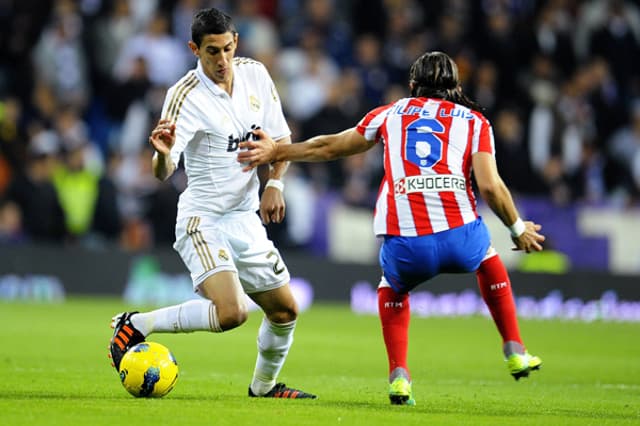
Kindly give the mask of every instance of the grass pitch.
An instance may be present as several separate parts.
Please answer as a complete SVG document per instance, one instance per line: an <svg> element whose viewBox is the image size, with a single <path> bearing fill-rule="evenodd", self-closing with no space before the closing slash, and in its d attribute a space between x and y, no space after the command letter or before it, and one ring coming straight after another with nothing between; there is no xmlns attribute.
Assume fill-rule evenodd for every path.
<svg viewBox="0 0 640 426"><path fill-rule="evenodd" d="M256 335L261 315L253 311L247 324L230 332L215 335L202 332L185 335L155 334L149 339L169 346L179 362L180 376L175 389L163 399L134 399L124 390L106 355L111 330L108 326L113 313L133 308L115 299L73 299L57 304L0 303L0 425L118 425L127 424L166 425L480 425L640 425L640 325L632 323L588 323L543 320L521 321L521 332L531 352L543 357L543 370L517 382L510 378L500 352L500 340L492 322L484 317L412 319L409 360L412 371L417 407L388 405L386 359L377 317L353 315L346 305L317 304L300 316L294 345L279 379L290 385L319 394L319 400L273 400L246 397L256 355Z"/></svg>

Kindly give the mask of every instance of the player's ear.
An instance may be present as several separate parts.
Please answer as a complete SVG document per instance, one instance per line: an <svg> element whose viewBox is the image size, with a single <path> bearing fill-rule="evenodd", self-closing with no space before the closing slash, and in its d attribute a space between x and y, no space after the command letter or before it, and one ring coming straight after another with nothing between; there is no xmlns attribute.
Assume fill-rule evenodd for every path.
<svg viewBox="0 0 640 426"><path fill-rule="evenodd" d="M233 39L234 49L237 49L238 45L238 43L239 37L238 32L234 31L232 32L233 36Z"/></svg>
<svg viewBox="0 0 640 426"><path fill-rule="evenodd" d="M192 52L196 57L199 57L199 51L198 47L195 42L194 43L191 39L188 43L188 45Z"/></svg>

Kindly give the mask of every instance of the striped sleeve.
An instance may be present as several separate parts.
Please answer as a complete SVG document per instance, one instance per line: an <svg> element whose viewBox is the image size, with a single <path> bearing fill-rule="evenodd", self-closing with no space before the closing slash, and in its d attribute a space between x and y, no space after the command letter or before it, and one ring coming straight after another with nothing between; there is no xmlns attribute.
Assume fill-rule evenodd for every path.
<svg viewBox="0 0 640 426"><path fill-rule="evenodd" d="M180 156L186 145L193 137L197 129L194 112L189 111L189 105L187 101L187 97L192 90L198 85L199 80L194 72L189 72L186 76L181 79L177 84L170 88L165 99L162 111L161 117L170 121L176 124L176 140L174 145L171 150L171 158L173 163L177 166Z"/></svg>
<svg viewBox="0 0 640 426"><path fill-rule="evenodd" d="M197 86L199 82L198 78L196 76L195 72L190 72L168 91L162 111L162 117L176 123L180 115L184 101L191 90Z"/></svg>
<svg viewBox="0 0 640 426"><path fill-rule="evenodd" d="M495 156L495 148L494 137L492 127L488 120L481 114L474 112L474 115L479 123L479 126L475 126L472 153L481 152L486 152Z"/></svg>
<svg viewBox="0 0 640 426"><path fill-rule="evenodd" d="M356 125L356 131L370 141L379 139L379 130L387 115L387 112L390 108L392 104L381 106L374 109L367 113L363 119Z"/></svg>

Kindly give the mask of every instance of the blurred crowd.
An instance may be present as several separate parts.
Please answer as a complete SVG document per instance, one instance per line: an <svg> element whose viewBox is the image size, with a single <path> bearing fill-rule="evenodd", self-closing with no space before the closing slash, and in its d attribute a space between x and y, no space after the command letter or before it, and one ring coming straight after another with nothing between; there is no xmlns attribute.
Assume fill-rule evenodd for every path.
<svg viewBox="0 0 640 426"><path fill-rule="evenodd" d="M639 204L640 192L640 1L624 0L66 0L0 0L0 243L31 241L99 246L112 243L133 251L173 242L177 197L186 185L184 173L178 172L164 184L153 179L147 137L159 116L166 89L196 63L187 46L192 15L198 8L216 6L232 15L240 35L237 56L250 56L266 64L280 92L294 141L351 127L372 107L407 96L408 67L423 51L440 50L450 54L458 64L465 92L484 107L483 113L493 122L499 170L515 195L544 197L561 206L577 202L610 204L623 208ZM341 161L292 165L285 181L291 232L281 233L278 238L291 245L304 245L308 239L316 200L326 194L335 194L347 205L372 207L382 173L381 152L376 149Z"/></svg>

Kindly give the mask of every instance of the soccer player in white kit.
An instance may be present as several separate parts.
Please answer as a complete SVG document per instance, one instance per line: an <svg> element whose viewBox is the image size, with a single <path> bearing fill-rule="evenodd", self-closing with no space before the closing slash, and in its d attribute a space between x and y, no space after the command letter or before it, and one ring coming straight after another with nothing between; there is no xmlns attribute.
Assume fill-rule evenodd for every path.
<svg viewBox="0 0 640 426"><path fill-rule="evenodd" d="M271 165L263 196L259 199L260 182L256 171L245 173L237 160L239 143L250 138L255 129L264 128L280 143L291 144L290 134L274 84L264 65L252 59L235 57L238 35L229 16L214 8L200 10L193 17L189 47L198 59L197 66L167 91L161 119L151 133L149 143L154 147L153 172L158 179L165 180L173 173L182 155L189 185L179 197L174 248L180 255L191 274L195 291L203 298L145 313L127 312L116 315L112 321L114 333L110 343L110 354L117 371L124 352L154 332L226 331L243 324L248 316L245 292L266 313L258 332L258 354L253 377L248 390L249 396L284 398L317 398L312 394L275 382L292 343L298 308L289 286L290 275L278 251L268 237L263 224L283 221L285 211L281 179L289 163L281 162Z"/></svg>
<svg viewBox="0 0 640 426"><path fill-rule="evenodd" d="M482 197L510 231L516 249L528 252L542 250L543 235L539 234L540 225L520 218L509 191L500 177L496 166L493 133L489 122L479 111L479 107L462 93L456 63L443 52L427 52L415 61L410 71L411 96L372 110L355 127L336 134L317 136L306 141L287 145L279 144L259 130L259 140L242 142L238 160L247 163L245 170L274 161L326 161L366 151L379 142L384 144L384 176L378 196L374 217L374 233L384 238L379 257L383 273L378 290L378 307L389 364L389 397L392 404L415 405L407 362L409 315L409 291L441 273L475 272L480 292L491 313L502 339L502 348L509 372L517 380L540 368L543 361L527 352L520 335L508 272L491 243L488 231L477 211L471 183L472 170Z"/></svg>

